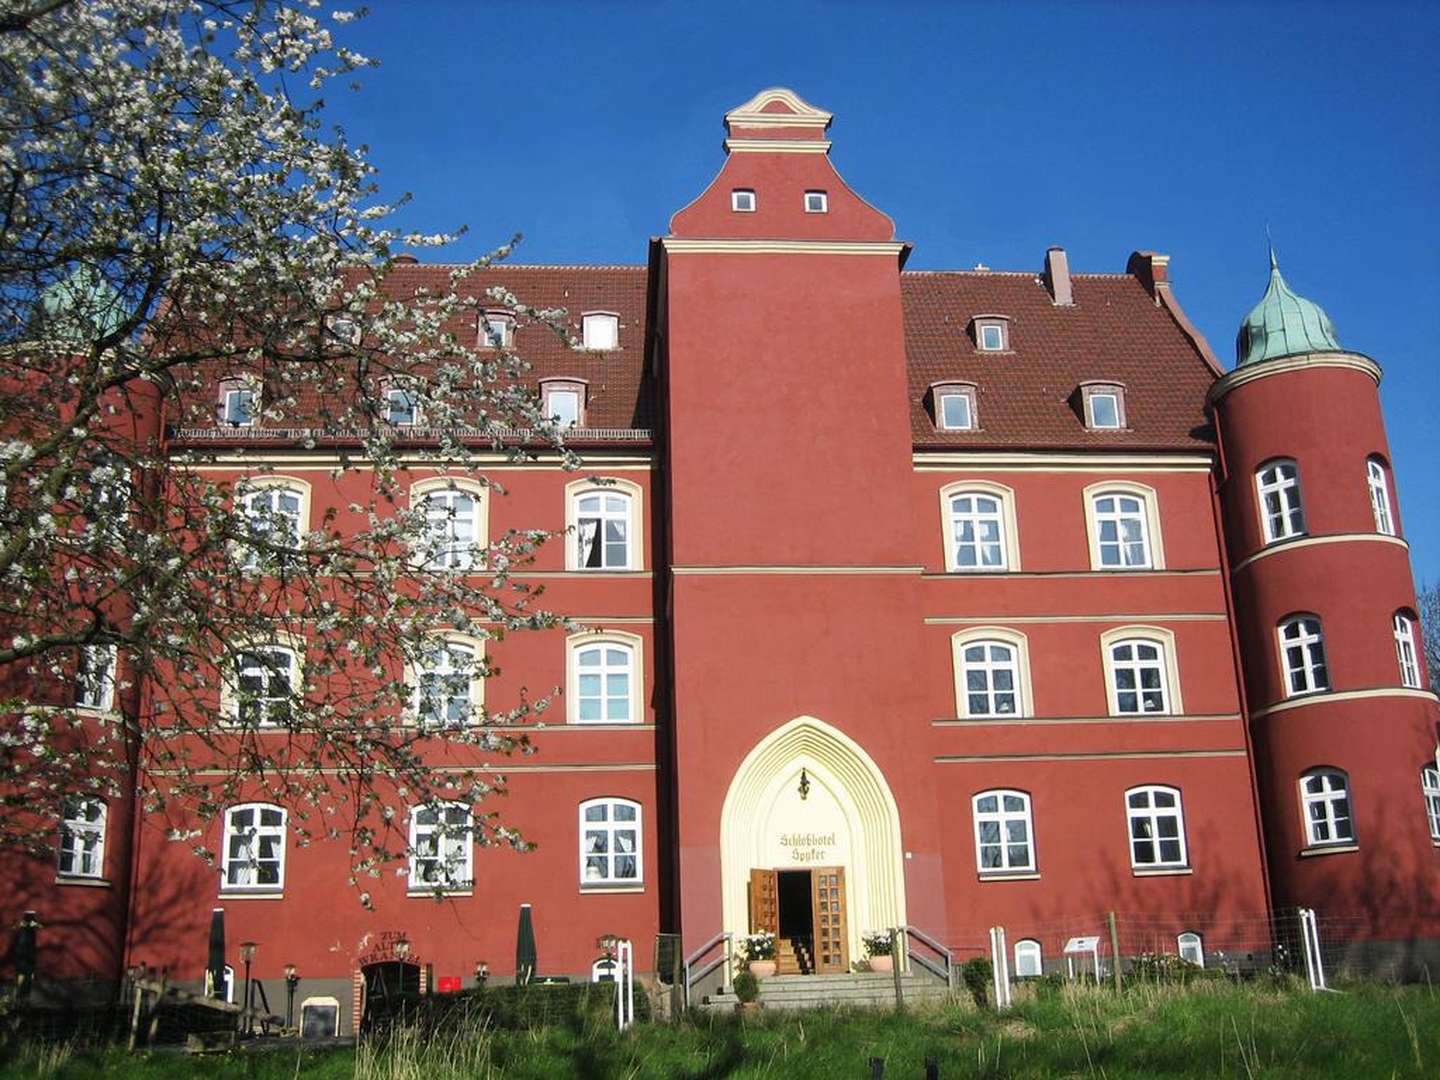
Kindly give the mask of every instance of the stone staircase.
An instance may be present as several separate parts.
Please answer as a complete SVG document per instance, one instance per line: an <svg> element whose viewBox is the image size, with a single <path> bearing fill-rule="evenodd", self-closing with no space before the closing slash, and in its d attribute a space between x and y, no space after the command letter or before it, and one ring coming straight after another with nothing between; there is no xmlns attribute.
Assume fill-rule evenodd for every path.
<svg viewBox="0 0 1440 1080"><path fill-rule="evenodd" d="M895 1007L894 976L890 973L861 972L845 974L801 975L777 975L761 979L759 1001L766 1009L791 1010L838 1008L882 1009ZM901 977L904 1000L907 1006L945 1002L949 995L947 987L939 980L928 975L906 974ZM735 995L729 992L707 995L703 1007L716 1011L730 1011L739 1003Z"/></svg>
<svg viewBox="0 0 1440 1080"><path fill-rule="evenodd" d="M807 975L814 971L814 967L806 940L801 938L777 939L776 958L778 975Z"/></svg>

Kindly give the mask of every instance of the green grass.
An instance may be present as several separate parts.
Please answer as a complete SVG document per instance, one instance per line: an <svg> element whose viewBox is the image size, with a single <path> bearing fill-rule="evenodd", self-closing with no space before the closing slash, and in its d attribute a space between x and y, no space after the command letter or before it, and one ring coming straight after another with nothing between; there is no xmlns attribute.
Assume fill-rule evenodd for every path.
<svg viewBox="0 0 1440 1080"><path fill-rule="evenodd" d="M1198 988L1136 987L1117 998L1107 990L1077 989L1021 1002L1001 1017L963 1005L910 1011L905 1014L825 1012L763 1015L757 1018L699 1017L680 1025L648 1025L623 1035L595 1019L582 1028L555 1027L519 1032L448 1031L439 1037L402 1039L389 1049L235 1054L195 1058L162 1053L138 1054L23 1050L0 1068L0 1080L35 1076L50 1080L172 1077L211 1080L457 1080L465 1078L654 1078L696 1080L724 1077L789 1077L828 1080L869 1076L869 1058L885 1058L888 1078L920 1078L927 1056L937 1059L943 1079L984 1077L1239 1077L1390 1078L1440 1075L1440 994L1429 987L1353 986L1335 995L1219 984Z"/></svg>

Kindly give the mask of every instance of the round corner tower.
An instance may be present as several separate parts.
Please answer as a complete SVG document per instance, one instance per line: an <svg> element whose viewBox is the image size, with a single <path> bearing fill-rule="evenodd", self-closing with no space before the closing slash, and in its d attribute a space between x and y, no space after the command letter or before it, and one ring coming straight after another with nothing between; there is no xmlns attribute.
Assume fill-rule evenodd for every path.
<svg viewBox="0 0 1440 1080"><path fill-rule="evenodd" d="M1425 672L1408 548L1403 533L1378 393L1381 368L1366 356L1342 348L1324 310L1289 289L1272 254L1269 287L1238 331L1236 368L1215 383L1209 395L1221 451L1223 514L1275 906L1315 908L1342 935L1405 970L1440 959L1440 791L1436 791L1437 702Z"/></svg>

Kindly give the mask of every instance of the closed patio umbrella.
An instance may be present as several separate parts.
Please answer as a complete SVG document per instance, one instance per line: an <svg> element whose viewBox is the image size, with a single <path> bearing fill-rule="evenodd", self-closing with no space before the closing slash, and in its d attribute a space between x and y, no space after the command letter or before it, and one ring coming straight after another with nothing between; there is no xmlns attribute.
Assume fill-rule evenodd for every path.
<svg viewBox="0 0 1440 1080"><path fill-rule="evenodd" d="M37 963L37 931L40 926L35 911L26 911L17 927L12 950L12 956L17 977L17 995L23 1002L28 996L35 977Z"/></svg>
<svg viewBox="0 0 1440 1080"><path fill-rule="evenodd" d="M207 967L207 973L209 977L209 996L223 1000L226 996L224 984L225 978L226 940L225 935L224 908L213 908L209 933Z"/></svg>
<svg viewBox="0 0 1440 1080"><path fill-rule="evenodd" d="M521 904L517 935L516 958L516 980L519 985L527 985L536 972L537 958L537 950L532 915L531 904Z"/></svg>

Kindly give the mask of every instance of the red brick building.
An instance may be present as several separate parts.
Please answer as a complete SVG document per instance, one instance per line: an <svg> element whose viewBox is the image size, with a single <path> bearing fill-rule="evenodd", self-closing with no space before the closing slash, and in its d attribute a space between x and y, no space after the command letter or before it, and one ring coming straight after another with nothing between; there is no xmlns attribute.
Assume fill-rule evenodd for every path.
<svg viewBox="0 0 1440 1080"><path fill-rule="evenodd" d="M495 267L483 277L538 305L566 307L582 350L505 326L555 411L571 417L585 469L566 473L553 455L516 467L497 456L483 465L505 490L461 492L478 543L509 528L576 529L521 575L545 582L547 603L596 629L515 634L487 648L500 673L470 691L504 708L527 688L565 686L558 714L531 731L535 755L494 765L510 778L505 815L539 846L528 854L480 848L461 856L469 873L437 902L422 858L374 883L369 911L345 887L350 858L343 842L299 846L261 787L212 826L213 868L123 806L108 807L101 853L82 866L14 868L4 916L37 910L51 975L111 980L139 962L200 982L211 907L224 907L229 940L258 942L255 972L276 1002L283 965L296 965L305 1002L334 1004L342 1031L357 1023L367 966L403 963L419 979L469 982L478 963L510 975L518 906L531 903L545 972L590 978L599 934L632 938L645 971L657 932L680 933L687 954L716 936L768 927L799 944L807 970L846 970L861 957L863 932L908 925L955 949L975 948L999 924L1034 963L1053 968L1061 945L1041 932L1077 914L1119 910L1170 921L1169 950L1226 947L1226 923L1300 905L1353 918L1354 935L1405 968L1440 957L1440 781L1435 770L1437 703L1424 670L1413 586L1378 400L1379 365L1340 346L1320 309L1290 292L1279 275L1241 330L1239 366L1227 374L1176 303L1163 254L1135 252L1123 273L1074 273L1058 247L1034 271L909 272L891 220L844 184L828 158L830 115L777 88L730 112L722 170L635 266ZM207 469L234 479L262 468L302 517L354 502L330 452L255 427ZM414 461L412 499L430 498L435 469ZM65 927L92 927L91 941L58 944ZM401 273L439 281L446 271L417 264Z"/></svg>

